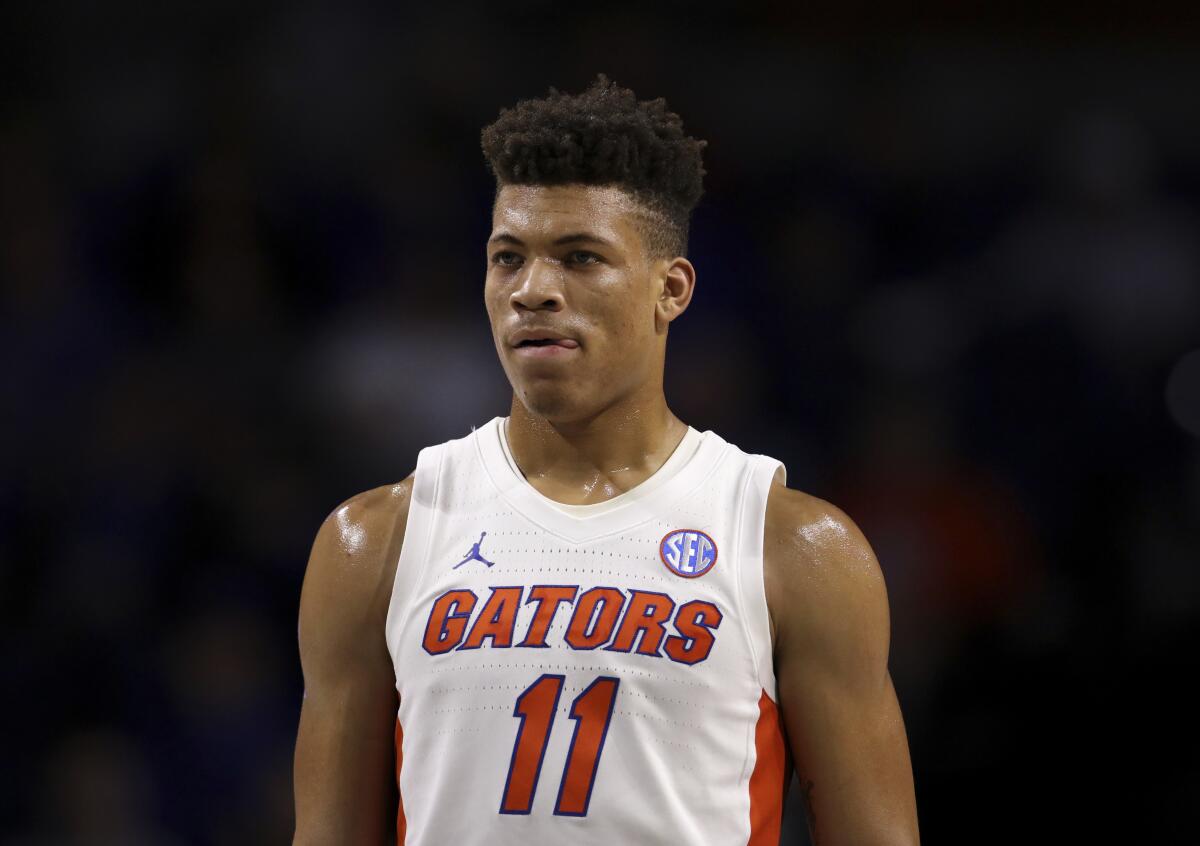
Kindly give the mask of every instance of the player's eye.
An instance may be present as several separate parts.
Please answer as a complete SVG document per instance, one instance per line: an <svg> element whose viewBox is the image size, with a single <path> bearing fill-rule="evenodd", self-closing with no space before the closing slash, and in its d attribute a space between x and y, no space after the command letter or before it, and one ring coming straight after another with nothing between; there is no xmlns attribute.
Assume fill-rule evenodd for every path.
<svg viewBox="0 0 1200 846"><path fill-rule="evenodd" d="M573 264L587 265L600 263L602 260L600 256L592 252L580 250L570 252L567 257L569 262Z"/></svg>
<svg viewBox="0 0 1200 846"><path fill-rule="evenodd" d="M499 251L492 255L491 261L493 264L505 266L515 266L519 264L521 260L520 256L514 252L510 251Z"/></svg>

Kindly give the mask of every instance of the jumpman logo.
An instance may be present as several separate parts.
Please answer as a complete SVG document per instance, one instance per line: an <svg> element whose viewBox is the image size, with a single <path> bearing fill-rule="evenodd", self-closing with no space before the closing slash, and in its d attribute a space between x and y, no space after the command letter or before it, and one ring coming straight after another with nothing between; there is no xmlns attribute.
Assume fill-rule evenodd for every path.
<svg viewBox="0 0 1200 846"><path fill-rule="evenodd" d="M475 543L466 557L451 569L455 569L473 560L477 560L489 567L493 567L494 563L484 558L480 552L480 547L487 532L483 532L478 542Z"/></svg>

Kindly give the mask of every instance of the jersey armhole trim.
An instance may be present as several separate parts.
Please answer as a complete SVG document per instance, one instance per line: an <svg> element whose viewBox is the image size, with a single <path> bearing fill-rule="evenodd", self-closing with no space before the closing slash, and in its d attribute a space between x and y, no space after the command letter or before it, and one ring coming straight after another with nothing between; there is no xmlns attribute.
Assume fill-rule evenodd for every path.
<svg viewBox="0 0 1200 846"><path fill-rule="evenodd" d="M749 643L755 675L762 689L774 702L778 702L770 630L770 609L766 598L764 549L766 508L775 471L784 466L777 458L756 454L751 457L739 501L740 505L737 546L740 559L736 585L745 635Z"/></svg>
<svg viewBox="0 0 1200 846"><path fill-rule="evenodd" d="M432 523L436 519L444 452L444 444L423 448L418 455L402 545L396 567L385 625L385 630L389 651L395 661L399 646L399 638L415 604L417 594L428 569L428 550L434 533Z"/></svg>

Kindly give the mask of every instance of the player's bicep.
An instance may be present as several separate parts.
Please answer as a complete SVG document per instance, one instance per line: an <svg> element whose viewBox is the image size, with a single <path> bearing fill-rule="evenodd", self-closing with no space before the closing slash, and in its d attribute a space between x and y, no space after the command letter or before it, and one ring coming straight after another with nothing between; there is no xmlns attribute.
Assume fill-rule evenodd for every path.
<svg viewBox="0 0 1200 846"><path fill-rule="evenodd" d="M816 840L824 846L843 844L911 844L917 842L916 812L909 751L900 709L887 665L890 640L889 608L882 573L871 549L849 518L826 503L828 511L795 521L789 534L785 532L775 554L773 597L777 620L776 667L781 709Z"/></svg>
<svg viewBox="0 0 1200 846"><path fill-rule="evenodd" d="M382 843L391 823L395 797L390 781L394 778L392 735L388 729L395 721L395 705L383 704L385 691L356 687L352 682L331 687L319 700L307 699L302 706L295 755L296 844Z"/></svg>
<svg viewBox="0 0 1200 846"><path fill-rule="evenodd" d="M295 756L296 844L381 843L389 828L395 800L394 735L397 702L394 675L383 632L389 581L384 560L390 549L386 524L363 503L352 500L331 514L319 531L310 556L301 595L298 635L304 690Z"/></svg>
<svg viewBox="0 0 1200 846"><path fill-rule="evenodd" d="M840 844L914 844L916 832L910 761L903 722L890 677L868 685L843 679L834 673L783 671L780 678L780 698L800 784L805 799L815 840L825 846Z"/></svg>

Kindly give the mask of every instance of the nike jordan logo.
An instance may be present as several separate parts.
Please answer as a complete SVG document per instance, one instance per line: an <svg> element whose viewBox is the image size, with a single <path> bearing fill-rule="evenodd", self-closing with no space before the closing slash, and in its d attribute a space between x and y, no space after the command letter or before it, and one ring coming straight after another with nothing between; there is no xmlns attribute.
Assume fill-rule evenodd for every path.
<svg viewBox="0 0 1200 846"><path fill-rule="evenodd" d="M484 564L489 568L494 566L494 562L489 561L481 555L480 548L484 537L486 537L486 532L482 532L479 541L474 543L469 553L462 560L451 569L456 569L471 561L476 560Z"/></svg>

